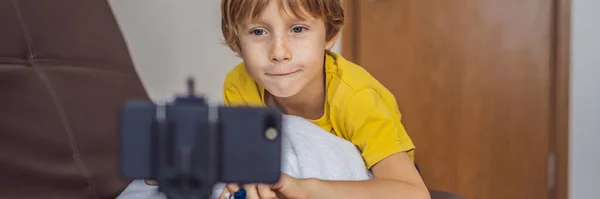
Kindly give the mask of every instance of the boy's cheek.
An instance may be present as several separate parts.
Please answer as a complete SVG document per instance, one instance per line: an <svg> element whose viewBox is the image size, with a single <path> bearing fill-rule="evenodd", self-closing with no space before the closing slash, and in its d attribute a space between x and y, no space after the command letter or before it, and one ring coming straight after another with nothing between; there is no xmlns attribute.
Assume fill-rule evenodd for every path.
<svg viewBox="0 0 600 199"><path fill-rule="evenodd" d="M263 42L251 42L247 41L245 42L240 42L240 48L242 51L242 55L247 55L248 57L246 58L251 58L252 56L267 55L269 49L267 44Z"/></svg>

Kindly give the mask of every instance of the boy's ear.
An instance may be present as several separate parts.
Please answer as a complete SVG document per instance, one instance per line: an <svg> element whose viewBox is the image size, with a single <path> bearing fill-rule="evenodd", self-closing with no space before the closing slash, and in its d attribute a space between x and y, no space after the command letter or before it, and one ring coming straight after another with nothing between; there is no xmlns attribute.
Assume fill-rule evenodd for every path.
<svg viewBox="0 0 600 199"><path fill-rule="evenodd" d="M338 39L341 34L341 32L340 30L337 34L328 41L327 42L325 48L327 50L332 50L330 49L334 46Z"/></svg>

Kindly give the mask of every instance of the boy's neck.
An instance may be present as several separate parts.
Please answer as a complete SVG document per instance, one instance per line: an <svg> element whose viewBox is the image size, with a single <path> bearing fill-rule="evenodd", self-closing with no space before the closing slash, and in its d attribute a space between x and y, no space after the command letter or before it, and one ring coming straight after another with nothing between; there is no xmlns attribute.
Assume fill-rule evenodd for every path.
<svg viewBox="0 0 600 199"><path fill-rule="evenodd" d="M313 120L319 119L324 113L324 106L326 94L325 83L325 75L323 71L322 78L318 78L313 81L297 94L293 96L284 98L277 97L269 94L268 95L267 103L277 106L283 113L290 115L294 115Z"/></svg>

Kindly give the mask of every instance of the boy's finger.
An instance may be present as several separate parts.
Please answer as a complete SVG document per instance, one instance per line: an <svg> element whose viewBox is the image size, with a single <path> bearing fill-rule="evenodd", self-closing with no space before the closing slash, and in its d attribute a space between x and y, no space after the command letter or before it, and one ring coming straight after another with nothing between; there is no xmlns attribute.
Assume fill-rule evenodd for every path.
<svg viewBox="0 0 600 199"><path fill-rule="evenodd" d="M236 192L241 189L239 187L237 184L227 184L225 188L228 190L230 191L228 192Z"/></svg>
<svg viewBox="0 0 600 199"><path fill-rule="evenodd" d="M246 198L249 199L260 199L260 197L259 197L256 184L245 184L243 185L246 192Z"/></svg>
<svg viewBox="0 0 600 199"><path fill-rule="evenodd" d="M257 190L258 188L258 193L261 199L268 199L275 198L276 196L276 195L271 189L269 185L263 184L258 184Z"/></svg>
<svg viewBox="0 0 600 199"><path fill-rule="evenodd" d="M152 186L156 186L159 184L154 180L144 180L145 184L148 185Z"/></svg>

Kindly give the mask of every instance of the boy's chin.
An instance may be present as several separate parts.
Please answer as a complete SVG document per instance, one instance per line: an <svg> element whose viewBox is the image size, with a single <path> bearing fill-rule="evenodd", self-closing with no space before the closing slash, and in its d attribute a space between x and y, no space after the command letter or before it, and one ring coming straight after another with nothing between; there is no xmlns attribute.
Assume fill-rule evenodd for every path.
<svg viewBox="0 0 600 199"><path fill-rule="evenodd" d="M275 97L280 98L287 98L292 97L298 94L299 92L299 90L297 89L291 89L293 88L287 89L281 89L277 88L279 89L266 89L269 93L270 94Z"/></svg>

